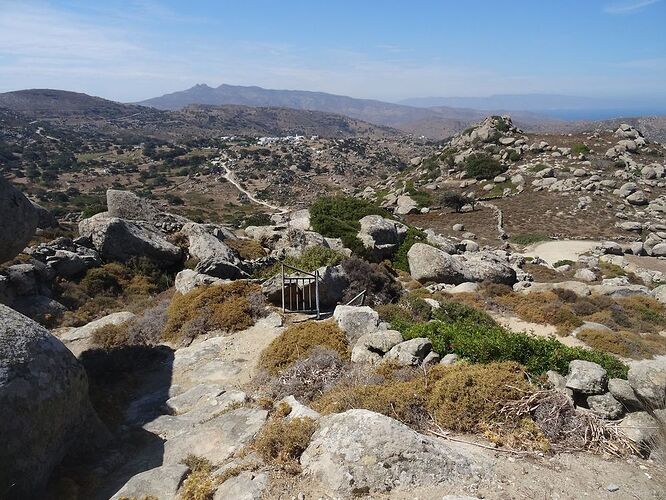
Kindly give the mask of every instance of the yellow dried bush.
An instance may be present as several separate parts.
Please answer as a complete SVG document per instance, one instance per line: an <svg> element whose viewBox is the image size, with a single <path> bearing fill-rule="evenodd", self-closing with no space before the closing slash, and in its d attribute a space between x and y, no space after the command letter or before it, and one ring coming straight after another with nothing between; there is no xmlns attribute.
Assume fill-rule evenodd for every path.
<svg viewBox="0 0 666 500"><path fill-rule="evenodd" d="M167 310L168 319L162 335L167 340L178 341L188 336L195 336L206 331L221 329L231 332L244 329L252 325L254 320L248 296L262 293L258 285L239 280L226 284L196 288L185 294L175 294Z"/></svg>
<svg viewBox="0 0 666 500"><path fill-rule="evenodd" d="M423 375L417 375L407 381L388 378L381 383L358 385L343 382L313 403L314 408L324 414L341 412L354 408L361 408L387 415L415 428L422 429L428 425L431 417L442 427L456 431L469 432L480 430L482 426L495 422L498 418L497 411L505 402L518 399L530 392L531 388L520 365L513 363L506 362L472 365L436 366Z"/></svg>
<svg viewBox="0 0 666 500"><path fill-rule="evenodd" d="M345 333L341 331L333 321L317 322L311 321L290 326L263 351L260 357L258 366L263 370L271 374L275 374L288 368L300 358L306 357L314 347L319 346L336 351L344 358L348 358L349 343Z"/></svg>
<svg viewBox="0 0 666 500"><path fill-rule="evenodd" d="M255 260L267 256L262 246L258 241L251 239L226 239L224 242L227 246L236 251L243 260Z"/></svg>
<svg viewBox="0 0 666 500"><path fill-rule="evenodd" d="M649 358L659 354L666 354L666 339L658 334L641 334L625 331L619 331L619 332L595 329L586 329L578 333L577 338L581 340L591 347L598 350L604 351L624 357L628 358L639 359Z"/></svg>
<svg viewBox="0 0 666 500"><path fill-rule="evenodd" d="M302 453L307 447L316 428L316 422L310 418L294 418L290 420L279 418L273 419L264 425L253 444L253 449L268 463L282 467L291 472L298 472L298 461Z"/></svg>

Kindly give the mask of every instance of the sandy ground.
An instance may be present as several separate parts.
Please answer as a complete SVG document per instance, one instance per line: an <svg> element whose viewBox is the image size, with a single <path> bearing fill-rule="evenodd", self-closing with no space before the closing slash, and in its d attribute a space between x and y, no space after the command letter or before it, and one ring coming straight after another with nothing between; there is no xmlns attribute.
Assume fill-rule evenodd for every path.
<svg viewBox="0 0 666 500"><path fill-rule="evenodd" d="M549 241L527 246L523 252L523 255L531 257L539 257L551 265L560 260L571 260L576 261L579 256L597 247L600 243L599 241L581 240L563 240L559 241Z"/></svg>

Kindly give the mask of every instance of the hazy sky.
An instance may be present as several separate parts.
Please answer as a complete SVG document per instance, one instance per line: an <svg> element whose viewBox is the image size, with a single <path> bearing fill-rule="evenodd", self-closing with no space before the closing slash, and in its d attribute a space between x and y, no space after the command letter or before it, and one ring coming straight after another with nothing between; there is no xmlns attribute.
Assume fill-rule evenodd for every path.
<svg viewBox="0 0 666 500"><path fill-rule="evenodd" d="M115 1L48 1L0 0L0 91L28 88L57 88L82 92L122 101L134 101L190 87L196 83L254 85L266 87L313 90L389 100L423 96L480 96L498 93L554 93L590 96L633 96L666 98L666 0L431 0L392 1L388 0L161 1L155 0Z"/></svg>

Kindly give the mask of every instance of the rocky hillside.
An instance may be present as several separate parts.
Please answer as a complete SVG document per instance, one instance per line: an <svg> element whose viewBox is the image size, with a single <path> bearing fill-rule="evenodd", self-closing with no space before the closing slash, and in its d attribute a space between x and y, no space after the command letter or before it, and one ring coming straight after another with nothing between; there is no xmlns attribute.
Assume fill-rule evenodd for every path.
<svg viewBox="0 0 666 500"><path fill-rule="evenodd" d="M401 169L357 188L355 196L321 196L299 211L285 210L258 199L242 178L233 147L220 148L211 164L227 171L226 183L271 214L236 227L192 219L163 204L120 189L107 189L103 212L81 215L75 227L28 201L18 189L4 182L0 218L15 222L1 231L0 300L0 351L3 361L0 394L6 445L0 453L0 491L14 497L214 499L239 498L518 498L539 495L568 498L636 495L646 499L663 497L663 434L666 406L666 284L661 270L661 228L662 150L630 126L587 136L534 137L524 133L507 118L493 116ZM539 230L552 237L551 223L568 217L569 198L581 223L570 230L589 233L584 249L571 250L567 240L556 241L556 258L542 247L525 247ZM598 230L627 235L614 241L590 241ZM511 216L527 203L535 219ZM614 215L607 224L596 200ZM550 195L563 200L554 209L547 205ZM283 285L282 262L292 279ZM286 142L263 140L280 150ZM339 143L358 150L363 142ZM523 223L531 233L517 233Z"/></svg>

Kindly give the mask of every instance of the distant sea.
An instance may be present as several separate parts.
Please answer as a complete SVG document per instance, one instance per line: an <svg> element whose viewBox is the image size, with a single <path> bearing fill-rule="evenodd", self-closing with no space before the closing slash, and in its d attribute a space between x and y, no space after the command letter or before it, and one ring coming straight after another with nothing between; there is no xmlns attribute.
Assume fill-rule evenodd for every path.
<svg viewBox="0 0 666 500"><path fill-rule="evenodd" d="M653 108L628 108L606 109L577 109L537 110L533 110L533 112L560 119L567 120L601 120L625 117L652 116L666 115L666 107L657 107Z"/></svg>

